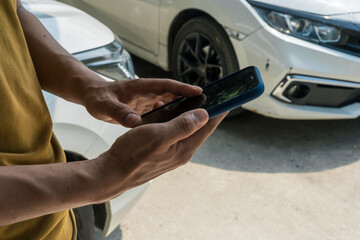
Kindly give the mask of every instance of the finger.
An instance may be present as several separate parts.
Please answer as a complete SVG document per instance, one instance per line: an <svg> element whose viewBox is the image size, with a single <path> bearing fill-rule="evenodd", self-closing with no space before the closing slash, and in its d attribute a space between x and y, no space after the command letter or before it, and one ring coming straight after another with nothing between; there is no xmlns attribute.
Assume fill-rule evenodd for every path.
<svg viewBox="0 0 360 240"><path fill-rule="evenodd" d="M182 96L177 96L173 94L167 93L162 95L161 96L160 101L164 102L165 103L171 102L172 101Z"/></svg>
<svg viewBox="0 0 360 240"><path fill-rule="evenodd" d="M174 95L180 96L191 97L199 95L202 93L202 88L197 86L193 86L188 84L182 83L178 81L170 79L140 79L139 86L139 91L143 94L147 94L150 92L159 95L161 95L165 93L170 93Z"/></svg>
<svg viewBox="0 0 360 240"><path fill-rule="evenodd" d="M155 109L164 105L165 103L161 101L160 101L156 103L155 103L153 107L153 109Z"/></svg>
<svg viewBox="0 0 360 240"><path fill-rule="evenodd" d="M170 146L177 142L187 138L193 134L197 131L203 126L205 125L208 120L208 115L205 109L197 109L182 114L179 116L166 123L166 140Z"/></svg>
<svg viewBox="0 0 360 240"><path fill-rule="evenodd" d="M105 114L112 118L114 121L124 126L125 127L135 127L141 124L141 117L129 106L120 102L115 102L105 110L106 112Z"/></svg>
<svg viewBox="0 0 360 240"><path fill-rule="evenodd" d="M228 112L209 120L205 126L204 126L198 131L189 137L183 140L178 142L174 147L176 147L178 151L182 152L186 154L192 155L205 141L214 131L221 122L226 116Z"/></svg>

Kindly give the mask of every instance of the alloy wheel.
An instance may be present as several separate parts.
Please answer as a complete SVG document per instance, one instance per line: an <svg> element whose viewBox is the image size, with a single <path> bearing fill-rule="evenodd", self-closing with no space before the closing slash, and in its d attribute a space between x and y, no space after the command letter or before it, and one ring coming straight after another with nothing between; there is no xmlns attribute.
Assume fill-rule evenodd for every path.
<svg viewBox="0 0 360 240"><path fill-rule="evenodd" d="M218 51L207 37L202 34L198 33L191 33L186 37L182 40L177 57L178 57L177 66L178 76L180 81L194 85L203 86L220 78L223 77L223 72L224 67L222 64Z"/></svg>

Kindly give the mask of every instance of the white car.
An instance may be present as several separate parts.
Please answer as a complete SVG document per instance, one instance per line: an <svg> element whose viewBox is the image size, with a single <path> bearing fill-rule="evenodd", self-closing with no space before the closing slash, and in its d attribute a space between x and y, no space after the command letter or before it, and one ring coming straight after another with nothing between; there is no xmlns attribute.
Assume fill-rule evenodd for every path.
<svg viewBox="0 0 360 240"><path fill-rule="evenodd" d="M65 49L109 81L134 78L135 74L131 58L128 52L123 49L121 43L107 27L82 11L70 6L51 0L22 0L23 6L37 16L46 28ZM43 92L51 114L55 133L66 153L68 161L75 161L94 158L108 149L117 138L128 130L118 125L106 123L95 119L88 114L84 107L66 101L51 94ZM119 226L121 220L135 205L148 187L149 182L128 191L116 198L103 204L83 207L75 210L79 231L82 239L90 240L94 238L94 225L102 230L103 236L106 236Z"/></svg>
<svg viewBox="0 0 360 240"><path fill-rule="evenodd" d="M176 79L194 84L203 85L228 74L238 69L253 65L259 68L265 84L265 93L258 99L243 106L243 108L271 117L289 119L332 119L357 118L360 114L360 1L348 0L294 0L290 1L278 0L167 0L109 0L105 1L91 0L62 0L91 14L109 26L123 41L124 47L132 53L163 68L172 70Z"/></svg>

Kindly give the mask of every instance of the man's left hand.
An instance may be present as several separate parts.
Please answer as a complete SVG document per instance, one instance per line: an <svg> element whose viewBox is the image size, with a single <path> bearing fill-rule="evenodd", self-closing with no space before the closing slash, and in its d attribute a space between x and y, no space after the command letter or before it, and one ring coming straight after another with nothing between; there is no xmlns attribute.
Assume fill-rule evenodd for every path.
<svg viewBox="0 0 360 240"><path fill-rule="evenodd" d="M83 104L91 115L100 120L112 123L120 124L126 127L135 127L142 124L141 115L155 108L174 99L178 96L192 97L202 94L202 89L201 88L169 79L136 79L132 80L123 80L112 82L101 81L94 85L90 85L83 97Z"/></svg>

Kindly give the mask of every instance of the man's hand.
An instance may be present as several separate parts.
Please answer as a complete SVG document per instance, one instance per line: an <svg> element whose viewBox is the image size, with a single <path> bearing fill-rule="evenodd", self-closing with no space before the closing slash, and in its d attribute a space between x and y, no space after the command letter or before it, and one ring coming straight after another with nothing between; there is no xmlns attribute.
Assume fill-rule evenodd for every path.
<svg viewBox="0 0 360 240"><path fill-rule="evenodd" d="M124 80L112 82L100 81L92 81L96 84L90 84L86 91L84 91L82 103L87 109L90 114L96 118L102 120L112 123L117 123L127 127L134 127L142 124L141 115L164 103L171 101L177 96L193 97L201 94L202 90L200 87L193 86L168 79L136 79L134 80Z"/></svg>
<svg viewBox="0 0 360 240"><path fill-rule="evenodd" d="M103 174L109 177L110 183L105 183L101 186L107 186L111 188L106 190L106 194L105 199L110 199L126 190L144 183L162 174L185 164L189 161L195 152L214 130L226 115L224 114L208 121L208 115L206 111L202 109L197 109L185 113L170 121L165 123L149 124L140 126L129 131L117 139L117 140L109 150L97 158L101 163Z"/></svg>

